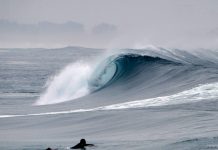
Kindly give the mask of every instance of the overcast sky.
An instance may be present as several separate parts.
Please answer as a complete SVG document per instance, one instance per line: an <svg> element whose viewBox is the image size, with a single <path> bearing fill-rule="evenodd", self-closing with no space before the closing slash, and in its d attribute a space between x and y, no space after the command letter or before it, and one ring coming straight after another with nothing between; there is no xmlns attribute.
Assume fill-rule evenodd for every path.
<svg viewBox="0 0 218 150"><path fill-rule="evenodd" d="M125 47L149 45L149 44L153 45L175 47L218 47L218 0L0 0L0 19L3 19L16 22L22 24L36 24L40 22L49 22L62 24L70 21L77 22L83 25L87 33L89 33L96 29L102 23L111 25L106 29L115 29L112 31L117 33L112 36L106 38L103 42L98 40L94 35L82 35L86 37L82 43L82 37L74 41L71 40L61 41L62 45L76 45L96 47L106 47L121 46ZM0 43L0 46L6 46L14 41L5 41L5 43ZM33 46L34 48L34 43L30 41ZM104 27L102 28L98 30L104 30ZM48 45L52 45L51 41ZM100 39L102 40L103 35ZM20 45L22 48L22 43Z"/></svg>

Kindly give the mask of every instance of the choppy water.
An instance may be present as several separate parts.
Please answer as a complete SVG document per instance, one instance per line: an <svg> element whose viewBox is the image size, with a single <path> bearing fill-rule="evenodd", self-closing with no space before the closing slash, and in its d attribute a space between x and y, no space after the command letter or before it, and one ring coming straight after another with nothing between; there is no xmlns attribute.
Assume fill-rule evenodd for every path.
<svg viewBox="0 0 218 150"><path fill-rule="evenodd" d="M182 149L186 150L191 149L218 149L218 133L217 129L218 121L218 115L217 110L218 103L218 53L214 50L185 51L179 50L170 50L158 48L152 48L140 50L132 49L109 52L99 50L71 47L60 49L0 49L0 149L44 149L48 147L63 149L67 149L75 144L82 138L86 138L88 142L93 143L97 146L88 149L127 149L131 150L148 149Z"/></svg>

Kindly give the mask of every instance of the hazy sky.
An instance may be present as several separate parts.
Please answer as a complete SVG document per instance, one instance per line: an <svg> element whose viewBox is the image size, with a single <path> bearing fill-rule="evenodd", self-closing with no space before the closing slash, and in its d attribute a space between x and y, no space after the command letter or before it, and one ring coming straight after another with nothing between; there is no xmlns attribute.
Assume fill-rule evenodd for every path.
<svg viewBox="0 0 218 150"><path fill-rule="evenodd" d="M97 47L124 46L145 45L150 44L164 46L170 46L175 47L182 46L205 47L209 46L214 47L218 46L218 0L0 0L0 18L25 24L31 23L35 24L39 22L46 21L57 23L64 23L68 21L74 21L83 24L88 32L94 27L102 23L108 23L117 26L117 32L116 37L106 39L103 43L99 44L98 40L91 40L91 46L90 41L87 37L83 43L77 43L80 45ZM89 38L93 38L90 35Z"/></svg>

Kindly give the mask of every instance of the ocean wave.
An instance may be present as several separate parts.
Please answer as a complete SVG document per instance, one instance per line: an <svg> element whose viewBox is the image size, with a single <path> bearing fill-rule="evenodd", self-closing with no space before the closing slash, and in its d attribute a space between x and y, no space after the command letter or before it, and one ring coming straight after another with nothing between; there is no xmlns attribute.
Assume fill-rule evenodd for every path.
<svg viewBox="0 0 218 150"><path fill-rule="evenodd" d="M137 98L138 94L140 99L145 98L148 92L155 89L159 90L160 92L152 95L157 97L160 95L169 95L169 93L178 92L186 89L184 88L192 88L199 84L209 83L214 81L217 77L217 72L213 69L217 67L215 58L209 60L207 57L203 58L193 54L178 50L170 51L165 49L151 50L133 50L129 49L120 51L117 53L113 53L104 58L103 60L95 64L91 64L87 62L81 62L72 64L68 66L58 75L54 77L44 94L37 100L35 104L40 105L53 104L73 100L96 92L100 92L102 89L107 90L113 95L113 90L120 91L121 98L132 97ZM123 94L123 87L127 90ZM112 96L111 99L115 99L117 98ZM129 95L134 92L134 95Z"/></svg>

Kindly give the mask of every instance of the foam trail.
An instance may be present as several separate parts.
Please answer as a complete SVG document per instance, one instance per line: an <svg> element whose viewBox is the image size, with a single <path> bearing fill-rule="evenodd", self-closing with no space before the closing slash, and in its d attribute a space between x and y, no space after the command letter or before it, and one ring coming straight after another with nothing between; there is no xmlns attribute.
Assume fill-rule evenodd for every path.
<svg viewBox="0 0 218 150"><path fill-rule="evenodd" d="M88 81L88 79L91 73L91 68L90 66L86 64L81 62L77 62L68 66L58 75L54 77L47 89L45 93L37 100L35 104L38 105L42 105L59 103L70 100L78 98L86 95L89 94Z"/></svg>
<svg viewBox="0 0 218 150"><path fill-rule="evenodd" d="M186 103L191 102L195 102L205 100L213 100L218 99L218 83L212 83L210 84L200 85L200 86L193 88L189 90L185 91L175 94L167 96L153 98L142 100L140 100L128 102L117 104L112 105L103 107L104 110L115 110L119 109L136 108L154 106L158 106L169 105Z"/></svg>
<svg viewBox="0 0 218 150"><path fill-rule="evenodd" d="M0 115L0 118L6 118L21 117L36 116L55 115L67 114L74 113L87 112L98 111L117 110L135 108L139 108L155 106L160 106L185 103L191 102L195 102L205 100L213 100L218 99L218 83L216 82L217 83L204 84L186 91L185 91L175 94L167 96L152 98L143 100L139 100L128 102L99 107L88 109L81 109L65 111L51 112L40 113L34 114L14 115Z"/></svg>
<svg viewBox="0 0 218 150"><path fill-rule="evenodd" d="M74 113L83 112L92 111L95 109L80 109L76 110L63 111L53 112L49 112L41 113L31 114L17 115L0 115L0 118L7 118L22 117L37 116L41 116L52 115L56 115L67 114Z"/></svg>

